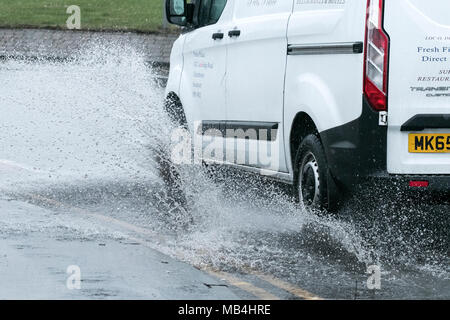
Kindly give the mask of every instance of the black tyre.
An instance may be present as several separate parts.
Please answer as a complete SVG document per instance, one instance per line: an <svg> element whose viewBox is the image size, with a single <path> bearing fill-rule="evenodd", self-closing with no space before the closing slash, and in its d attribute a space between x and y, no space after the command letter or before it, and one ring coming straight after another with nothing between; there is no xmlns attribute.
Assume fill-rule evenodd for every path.
<svg viewBox="0 0 450 320"><path fill-rule="evenodd" d="M154 146L155 158L160 176L168 192L172 197L181 202L185 201L185 197L183 192L181 174L180 176L181 165L174 163L171 157L171 151L172 145L167 140L162 140ZM187 131L187 123L183 108L177 96L169 95L165 102L164 109L171 123L172 130L179 128Z"/></svg>
<svg viewBox="0 0 450 320"><path fill-rule="evenodd" d="M306 137L299 146L295 162L295 188L294 190L296 199L307 208L323 210L323 209L334 210L337 205L336 200L329 195L332 193L329 187L333 188L335 184L329 186L330 179L327 161L321 141L316 135L312 134Z"/></svg>
<svg viewBox="0 0 450 320"><path fill-rule="evenodd" d="M177 96L173 95L169 95L165 100L164 109L167 115L174 126L179 127L186 129L188 128L186 118L183 107L180 100Z"/></svg>

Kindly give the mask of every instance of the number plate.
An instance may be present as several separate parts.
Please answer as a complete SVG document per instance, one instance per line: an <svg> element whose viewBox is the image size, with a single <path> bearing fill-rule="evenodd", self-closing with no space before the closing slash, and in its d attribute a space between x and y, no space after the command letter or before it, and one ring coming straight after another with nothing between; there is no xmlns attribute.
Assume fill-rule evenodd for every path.
<svg viewBox="0 0 450 320"><path fill-rule="evenodd" d="M450 134L409 134L409 153L450 153Z"/></svg>

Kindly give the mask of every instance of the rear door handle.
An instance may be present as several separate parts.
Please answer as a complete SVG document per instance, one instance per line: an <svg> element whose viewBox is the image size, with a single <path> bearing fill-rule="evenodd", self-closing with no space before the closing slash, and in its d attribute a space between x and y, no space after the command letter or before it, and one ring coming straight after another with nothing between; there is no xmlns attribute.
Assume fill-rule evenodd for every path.
<svg viewBox="0 0 450 320"><path fill-rule="evenodd" d="M230 37L239 37L241 35L241 31L239 30L231 30L231 32L230 30L228 34L229 36Z"/></svg>
<svg viewBox="0 0 450 320"><path fill-rule="evenodd" d="M214 33L212 36L212 37L214 40L223 39L224 37L224 33L220 33L220 32L218 33Z"/></svg>

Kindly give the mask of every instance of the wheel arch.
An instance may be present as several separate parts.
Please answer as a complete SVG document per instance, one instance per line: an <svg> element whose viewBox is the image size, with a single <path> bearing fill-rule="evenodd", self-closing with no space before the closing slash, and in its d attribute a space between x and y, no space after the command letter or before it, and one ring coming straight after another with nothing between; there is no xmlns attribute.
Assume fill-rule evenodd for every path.
<svg viewBox="0 0 450 320"><path fill-rule="evenodd" d="M297 113L293 120L290 130L289 138L290 156L290 160L293 169L297 150L304 138L310 134L314 134L321 140L320 136L319 131L314 121L311 116L307 113L302 111L302 112Z"/></svg>
<svg viewBox="0 0 450 320"><path fill-rule="evenodd" d="M324 199L325 208L332 212L338 208L341 200L341 196L339 192L339 188L329 168L328 163L327 155L324 148L324 142L318 129L313 119L305 112L299 112L295 117L292 124L289 139L289 143L291 150L291 164L292 164L294 187L297 186L298 180L298 172L296 172L297 150L299 149L302 142L307 137L311 135L315 136L322 147L323 154L323 158L325 162L326 170L326 179L324 179L326 188L326 193Z"/></svg>

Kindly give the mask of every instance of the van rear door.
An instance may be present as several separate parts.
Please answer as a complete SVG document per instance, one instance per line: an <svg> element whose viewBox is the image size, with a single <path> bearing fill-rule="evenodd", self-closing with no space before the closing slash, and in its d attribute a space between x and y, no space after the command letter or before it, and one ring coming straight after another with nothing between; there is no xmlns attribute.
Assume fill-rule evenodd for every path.
<svg viewBox="0 0 450 320"><path fill-rule="evenodd" d="M392 174L410 174L415 175L450 174L450 13L450 0L385 0L384 28L390 39L388 101L388 172Z"/></svg>

